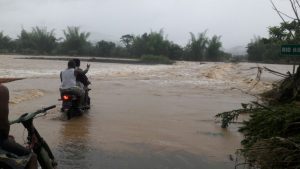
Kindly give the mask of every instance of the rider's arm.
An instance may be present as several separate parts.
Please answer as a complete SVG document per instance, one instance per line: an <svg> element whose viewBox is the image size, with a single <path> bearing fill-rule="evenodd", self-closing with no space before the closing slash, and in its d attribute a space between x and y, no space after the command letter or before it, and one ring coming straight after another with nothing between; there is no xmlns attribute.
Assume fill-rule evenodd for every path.
<svg viewBox="0 0 300 169"><path fill-rule="evenodd" d="M91 64L87 64L87 66L85 70L83 70L84 75L85 74L89 71L90 65Z"/></svg>
<svg viewBox="0 0 300 169"><path fill-rule="evenodd" d="M0 136L7 138L9 133L10 127L8 119L9 109L9 93L8 89L4 86L0 84Z"/></svg>

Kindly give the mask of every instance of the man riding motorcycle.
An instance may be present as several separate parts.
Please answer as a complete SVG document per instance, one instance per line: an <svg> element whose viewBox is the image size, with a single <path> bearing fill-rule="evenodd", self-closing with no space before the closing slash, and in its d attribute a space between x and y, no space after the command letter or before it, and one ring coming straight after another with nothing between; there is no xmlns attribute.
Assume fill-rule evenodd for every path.
<svg viewBox="0 0 300 169"><path fill-rule="evenodd" d="M60 73L61 85L60 89L61 93L67 92L71 92L79 96L79 104L83 105L84 101L84 93L85 95L84 89L80 86L78 84L76 80L76 78L80 73L79 71L75 69L76 65L74 61L73 60L69 60L68 63L68 68Z"/></svg>
<svg viewBox="0 0 300 169"><path fill-rule="evenodd" d="M37 159L36 155L29 150L14 141L14 140L9 134L10 127L8 119L9 111L9 90L4 86L0 83L0 148L5 151L12 153L18 156L28 156L31 158L30 159L26 167L26 168L31 169L37 169Z"/></svg>

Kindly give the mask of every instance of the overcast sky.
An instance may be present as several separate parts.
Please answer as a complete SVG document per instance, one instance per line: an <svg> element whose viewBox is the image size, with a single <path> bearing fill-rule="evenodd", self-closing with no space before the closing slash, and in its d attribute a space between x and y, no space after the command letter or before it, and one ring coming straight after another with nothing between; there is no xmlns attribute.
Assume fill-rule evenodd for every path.
<svg viewBox="0 0 300 169"><path fill-rule="evenodd" d="M268 36L267 27L277 25L282 22L273 9L269 0L0 0L0 31L14 38L19 35L22 27L27 30L31 30L33 26L46 26L48 30L55 29L56 37L62 37L62 30L69 26L80 26L81 30L91 32L90 41L107 40L118 42L120 37L125 34L133 34L138 35L145 32L156 31L163 29L168 39L181 45L186 45L190 37L189 32L197 34L207 29L209 36L216 35L222 36L221 40L224 48L229 48L241 45L246 46L254 36ZM287 13L291 12L289 7L288 0L274 0L278 7Z"/></svg>

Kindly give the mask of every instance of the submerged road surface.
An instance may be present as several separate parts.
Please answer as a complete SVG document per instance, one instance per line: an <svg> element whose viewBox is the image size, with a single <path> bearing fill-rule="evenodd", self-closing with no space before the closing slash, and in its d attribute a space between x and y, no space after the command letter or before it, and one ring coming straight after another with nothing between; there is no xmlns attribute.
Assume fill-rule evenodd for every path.
<svg viewBox="0 0 300 169"><path fill-rule="evenodd" d="M237 132L239 126L233 125L227 130L222 129L213 116L220 112L240 108L240 103L256 99L234 88L246 90L250 88L255 77L255 71L243 71L252 66L245 64L210 63L202 65L191 62L180 62L174 65L133 65L123 64L93 63L89 74L92 84L90 93L92 105L90 111L81 116L67 121L59 111L60 103L57 99L59 98L59 70L66 67L66 61L28 60L15 59L11 56L3 56L5 60L0 76L7 77L24 77L28 79L11 82L6 84L11 91L10 106L11 110L10 115L11 120L24 112L33 111L42 107L54 104L58 106L55 110L51 110L47 116L37 118L34 122L40 133L50 145L59 164L59 168L70 169L79 168L98 169L102 168L109 169L176 169L195 169L204 168L208 169L231 168L235 165L229 158L240 146L242 135ZM16 136L18 142L23 143L26 138L26 134L21 125L13 125L10 132ZM265 77L264 87L271 81L273 77ZM264 89L258 84L256 89L247 92L256 92Z"/></svg>

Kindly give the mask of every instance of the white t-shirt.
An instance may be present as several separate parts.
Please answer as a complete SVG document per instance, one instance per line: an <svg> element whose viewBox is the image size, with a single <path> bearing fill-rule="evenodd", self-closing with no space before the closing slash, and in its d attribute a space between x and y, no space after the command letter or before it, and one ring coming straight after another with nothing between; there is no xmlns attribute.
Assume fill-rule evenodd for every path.
<svg viewBox="0 0 300 169"><path fill-rule="evenodd" d="M71 68L72 69L67 69L61 72L61 76L62 80L61 89L66 89L74 87L76 87L76 78L74 73L75 69Z"/></svg>

